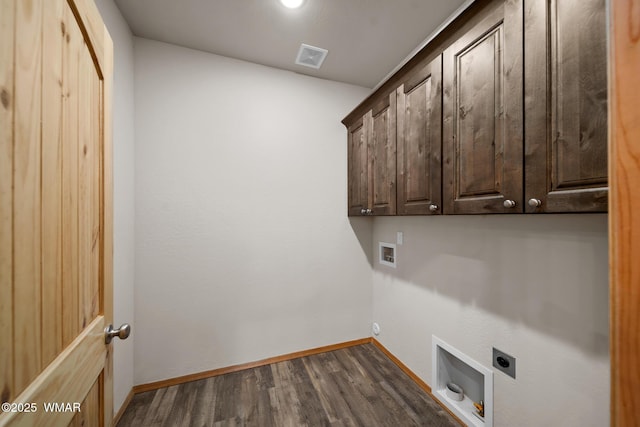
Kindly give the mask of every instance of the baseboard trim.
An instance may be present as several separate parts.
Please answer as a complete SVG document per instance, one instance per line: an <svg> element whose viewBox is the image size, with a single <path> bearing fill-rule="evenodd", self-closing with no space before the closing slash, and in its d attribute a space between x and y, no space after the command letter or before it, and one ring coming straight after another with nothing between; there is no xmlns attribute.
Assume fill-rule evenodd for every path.
<svg viewBox="0 0 640 427"><path fill-rule="evenodd" d="M135 394L133 387L129 392L120 408L116 414L113 420L113 426L116 426L119 421L122 417L125 411L131 402Z"/></svg>
<svg viewBox="0 0 640 427"><path fill-rule="evenodd" d="M282 355L247 363L196 373L149 383L134 386L125 400L114 420L114 426L118 422L135 394L172 386L253 368L323 353L364 344L372 344L381 351L408 376L423 390L432 397L434 401L455 419L462 426L466 425L460 419L437 399L433 394L430 386L419 377L376 339L369 337L345 342Z"/></svg>
<svg viewBox="0 0 640 427"><path fill-rule="evenodd" d="M335 344L273 357L257 361L196 373L149 383L133 386L133 393L135 394L181 384L244 370L267 365L295 359L307 356L319 354L359 345L371 343L373 339L371 337Z"/></svg>
<svg viewBox="0 0 640 427"><path fill-rule="evenodd" d="M461 420L448 408L434 396L430 386L419 377L377 340L375 338L371 338L371 343L380 350L408 376L422 389L431 396L434 401L443 409L448 413L462 426L466 426L466 424Z"/></svg>
<svg viewBox="0 0 640 427"><path fill-rule="evenodd" d="M385 347L378 341L374 338L372 338L372 344L376 346L379 349L392 361L406 374L419 386L425 391L431 395L431 387L419 377Z"/></svg>

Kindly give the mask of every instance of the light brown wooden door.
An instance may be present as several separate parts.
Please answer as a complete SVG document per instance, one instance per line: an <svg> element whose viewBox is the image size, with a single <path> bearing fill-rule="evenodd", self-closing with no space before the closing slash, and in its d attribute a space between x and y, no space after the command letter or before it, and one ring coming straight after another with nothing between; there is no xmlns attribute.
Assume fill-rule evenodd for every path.
<svg viewBox="0 0 640 427"><path fill-rule="evenodd" d="M608 200L607 139L608 126L607 113L607 37L605 0L526 0L525 67L525 194L526 212L606 212Z"/></svg>
<svg viewBox="0 0 640 427"><path fill-rule="evenodd" d="M442 140L441 124L442 120L442 62L439 55L432 62L416 71L397 91L397 214L402 215L442 214L442 170L441 166Z"/></svg>
<svg viewBox="0 0 640 427"><path fill-rule="evenodd" d="M112 68L112 43L92 0L0 0L0 386L2 409L0 426L61 426L65 425L110 426L113 412L112 401L111 346L104 343L104 328L112 319L112 194L110 101Z"/></svg>
<svg viewBox="0 0 640 427"><path fill-rule="evenodd" d="M640 27L640 0L617 0L609 3L609 20L608 24L609 42L608 62L609 70L609 171L611 193L609 210L610 312L610 344L611 386L610 401L611 427L637 426L640 419L640 355L640 271L637 267L640 253L640 195L637 191L640 186L640 110L638 106L637 95L640 83L640 39L637 32Z"/></svg>
<svg viewBox="0 0 640 427"><path fill-rule="evenodd" d="M523 145L522 124L522 0L499 2L487 9L485 18L443 52L443 129L444 137L443 192L445 214L511 213L522 212L522 187L523 183L522 156Z"/></svg>

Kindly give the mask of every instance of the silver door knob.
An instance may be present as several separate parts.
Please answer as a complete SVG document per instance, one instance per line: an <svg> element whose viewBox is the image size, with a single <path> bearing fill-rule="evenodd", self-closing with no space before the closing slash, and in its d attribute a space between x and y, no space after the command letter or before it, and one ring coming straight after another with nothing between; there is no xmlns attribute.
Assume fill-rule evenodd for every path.
<svg viewBox="0 0 640 427"><path fill-rule="evenodd" d="M503 206L506 208L514 208L516 206L516 202L512 200L506 200L503 202Z"/></svg>
<svg viewBox="0 0 640 427"><path fill-rule="evenodd" d="M131 330L130 324L125 323L118 329L114 329L112 324L109 324L105 329L105 344L109 344L115 336L123 340L129 337Z"/></svg>
<svg viewBox="0 0 640 427"><path fill-rule="evenodd" d="M362 208L361 211L361 215L365 215L367 213L365 208Z"/></svg>
<svg viewBox="0 0 640 427"><path fill-rule="evenodd" d="M438 205L434 204L430 204L429 209L431 212L435 212L439 209Z"/></svg>
<svg viewBox="0 0 640 427"><path fill-rule="evenodd" d="M372 210L368 208L366 210L366 214L369 215L373 214L372 213Z"/></svg>
<svg viewBox="0 0 640 427"><path fill-rule="evenodd" d="M528 201L528 205L532 207L540 207L542 204L541 200L533 198L532 198Z"/></svg>

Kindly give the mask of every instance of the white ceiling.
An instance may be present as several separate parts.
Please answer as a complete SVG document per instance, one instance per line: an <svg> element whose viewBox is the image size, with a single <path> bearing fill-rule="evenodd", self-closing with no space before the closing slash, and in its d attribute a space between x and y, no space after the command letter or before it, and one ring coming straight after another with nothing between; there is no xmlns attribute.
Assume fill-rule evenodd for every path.
<svg viewBox="0 0 640 427"><path fill-rule="evenodd" d="M463 4L465 0L306 0L302 7L296 10L287 9L277 0L115 0L135 35L265 65L337 81L369 87L375 86ZM329 50L328 54L320 71L294 64L301 42Z"/></svg>

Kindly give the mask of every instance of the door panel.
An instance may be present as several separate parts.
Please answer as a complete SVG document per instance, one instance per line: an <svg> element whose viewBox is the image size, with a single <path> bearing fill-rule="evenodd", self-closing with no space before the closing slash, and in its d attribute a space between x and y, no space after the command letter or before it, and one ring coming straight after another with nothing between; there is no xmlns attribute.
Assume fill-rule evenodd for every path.
<svg viewBox="0 0 640 427"><path fill-rule="evenodd" d="M78 236L78 184L79 110L79 96L78 88L79 76L78 61L81 54L82 35L78 27L73 24L74 18L72 12L65 7L65 14L64 27L61 27L61 34L64 39L62 54L64 63L63 92L63 143L62 147L63 159L62 179L63 197L63 213L62 238L63 288L62 297L65 307L62 321L63 345L67 346L79 332L79 325L77 316L79 279L78 262L79 255Z"/></svg>
<svg viewBox="0 0 640 427"><path fill-rule="evenodd" d="M442 86L442 63L440 55L430 63L420 70L408 81L397 90L397 123L398 129L397 152L398 178L398 202L397 209L399 215L433 214L442 213L441 166L442 138L441 124ZM428 208L433 204L438 209L433 211Z"/></svg>
<svg viewBox="0 0 640 427"><path fill-rule="evenodd" d="M357 215L362 215L363 210L368 207L368 148L366 132L365 131L364 120L361 119L359 122L349 128L348 133L348 215L352 216Z"/></svg>
<svg viewBox="0 0 640 427"><path fill-rule="evenodd" d="M521 212L522 183L522 6L520 1L509 1L504 3L500 2L489 12L487 17L447 49L443 54L444 118L443 122L445 162L443 166L445 214ZM507 199L519 202L515 208L506 208L502 203Z"/></svg>
<svg viewBox="0 0 640 427"><path fill-rule="evenodd" d="M79 260L79 291L78 324L81 330L95 318L99 311L99 285L98 266L99 258L93 256L99 253L99 248L97 244L99 236L99 225L94 217L94 213L99 207L99 200L94 200L95 183L99 182L97 149L99 140L99 133L95 133L100 116L97 112L98 102L95 98L94 87L99 84L94 65L87 49L82 49L82 54L80 59L79 88L79 140L78 155L79 159L78 188L78 214L79 224L78 228Z"/></svg>
<svg viewBox="0 0 640 427"><path fill-rule="evenodd" d="M75 414L70 424L71 427L79 427L92 426L91 422L99 419L100 403L100 393L102 386L100 379L97 379L94 383L85 399L81 404L81 410Z"/></svg>
<svg viewBox="0 0 640 427"><path fill-rule="evenodd" d="M72 410L75 404L81 404L85 399L93 384L99 377L103 369L107 352L104 342L104 316L98 316L72 343L25 388L13 402L34 402L38 409L34 412L3 412L0 416L0 425L5 426L19 425L58 426L68 424L78 410L62 411L47 411L46 404L55 403L70 404ZM103 425L99 419L95 419L85 425L92 426Z"/></svg>
<svg viewBox="0 0 640 427"><path fill-rule="evenodd" d="M525 70L526 110L526 199L537 199L541 201L541 207L527 207L527 212L552 212L607 211L607 122L606 9L604 0L568 1L546 0L528 0L527 5L528 23L526 37L525 59L527 66Z"/></svg>
<svg viewBox="0 0 640 427"><path fill-rule="evenodd" d="M21 310L14 310L13 317L14 339L12 345L14 356L13 383L12 394L17 395L40 373L42 366L42 350L40 345L41 329L41 315L40 308L42 304L40 291L41 275L40 258L38 254L40 250L41 226L40 221L41 201L38 196L41 192L40 160L41 146L40 121L41 117L41 60L42 48L40 35L42 26L42 2L27 3L19 0L14 7L17 19L15 30L16 37L13 106L14 110L13 209L12 215L13 231L13 298L14 306L20 306Z"/></svg>
<svg viewBox="0 0 640 427"><path fill-rule="evenodd" d="M368 114L371 132L369 140L369 181L370 185L369 196L373 215L395 215L396 211L396 95L393 91L389 96L373 108Z"/></svg>
<svg viewBox="0 0 640 427"><path fill-rule="evenodd" d="M46 186L46 191L42 192L41 222L42 226L42 283L47 285L42 287L42 358L43 366L48 365L62 351L62 318L59 314L62 310L62 222L63 218L62 199L62 171L63 111L62 63L63 37L45 37L42 41L43 45L42 74L43 81L42 96L43 113L42 120L42 181ZM43 22L44 34L55 34L60 32L65 10L64 3L57 1L47 1L44 5Z"/></svg>
<svg viewBox="0 0 640 427"><path fill-rule="evenodd" d="M458 105L457 112L457 145L459 152L459 162L456 174L458 178L458 194L462 197L468 197L500 194L503 178L502 174L504 143L502 132L504 125L502 113L504 97L504 89L499 68L495 66L500 63L503 40L503 27L500 25L469 49L460 53L456 62L456 73L458 77L457 96Z"/></svg>
<svg viewBox="0 0 640 427"><path fill-rule="evenodd" d="M110 124L109 111L112 61L111 42L94 4L86 0L0 0L0 96L0 314L0 395L3 403L35 403L37 410L32 412L4 411L0 414L0 425L67 425L75 416L86 425L110 425L112 417L111 350L104 343L104 328L112 316L112 250ZM69 404L72 410L52 412L46 410L45 403ZM77 416L76 403L87 409Z"/></svg>
<svg viewBox="0 0 640 427"><path fill-rule="evenodd" d="M13 317L12 305L13 293L12 279L13 253L12 249L13 235L12 197L13 163L13 127L9 124L13 123L14 107L13 109L14 66L13 61L15 45L14 41L15 33L15 4L13 0L0 0L0 176L0 349L8 349L12 349ZM13 390L13 352L4 350L0 350L0 398L2 402L9 401L15 396Z"/></svg>

